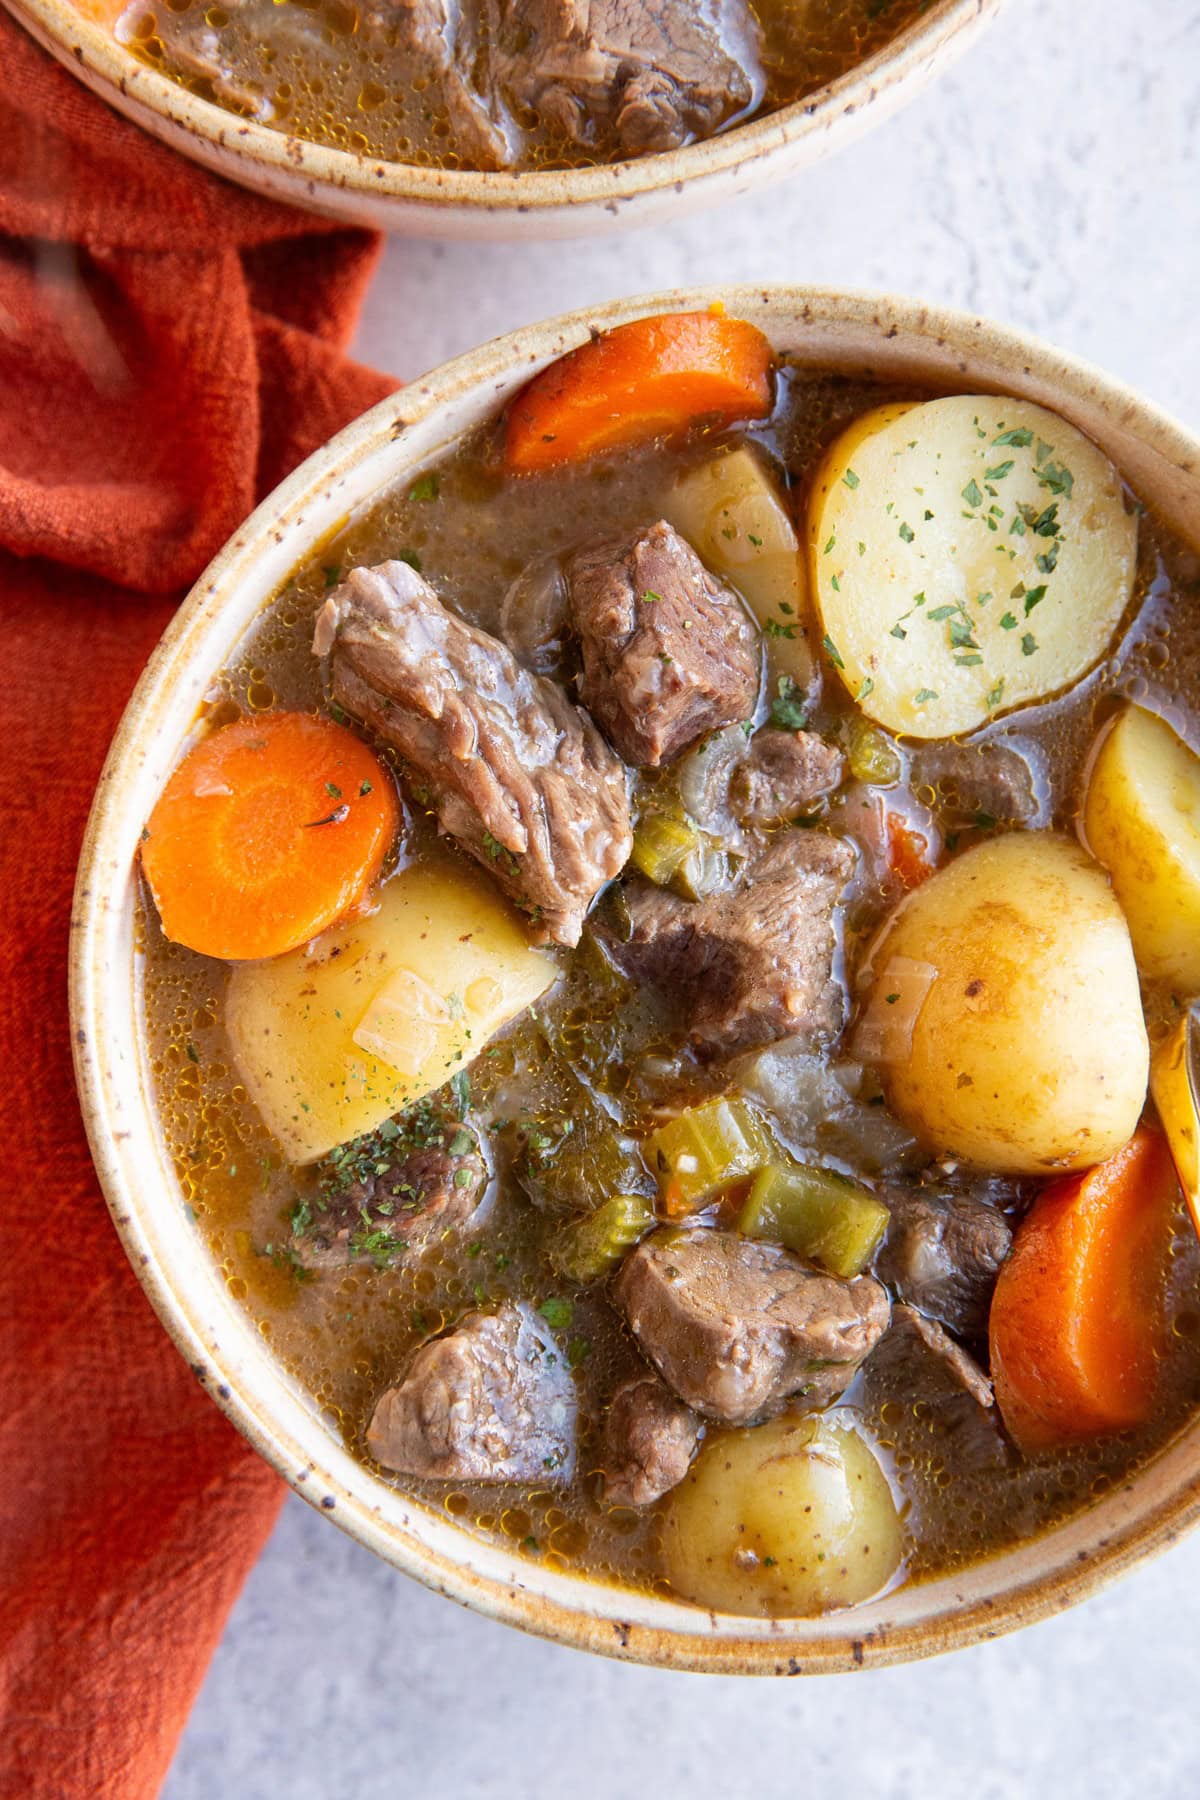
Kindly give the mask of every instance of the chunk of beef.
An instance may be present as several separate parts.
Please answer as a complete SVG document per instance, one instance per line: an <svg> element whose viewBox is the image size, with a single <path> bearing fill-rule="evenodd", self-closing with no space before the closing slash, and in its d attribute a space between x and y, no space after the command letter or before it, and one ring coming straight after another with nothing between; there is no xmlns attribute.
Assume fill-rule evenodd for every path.
<svg viewBox="0 0 1200 1800"><path fill-rule="evenodd" d="M892 1329L914 1334L925 1348L938 1362L954 1384L969 1395L981 1407L988 1408L994 1405L994 1393L990 1378L970 1354L950 1336L942 1325L905 1303L899 1303L892 1308Z"/></svg>
<svg viewBox="0 0 1200 1800"><path fill-rule="evenodd" d="M612 1397L605 1422L604 1451L605 1498L612 1504L640 1508L657 1500L684 1479L698 1443L701 1426L698 1416L651 1371L625 1382Z"/></svg>
<svg viewBox="0 0 1200 1800"><path fill-rule="evenodd" d="M573 619L581 640L583 659L582 698L621 755L631 763L656 767L675 758L701 735L746 718L753 712L759 679L758 633L738 597L709 573L686 541L662 520L627 542L609 542L575 554L566 568Z"/></svg>
<svg viewBox="0 0 1200 1800"><path fill-rule="evenodd" d="M1034 774L1029 762L1016 748L991 740L975 743L960 743L948 740L918 746L912 753L911 777L914 788L929 787L936 791L940 810L948 809L969 819L980 818L1011 823L1028 823L1039 811Z"/></svg>
<svg viewBox="0 0 1200 1800"><path fill-rule="evenodd" d="M901 1427L903 1448L914 1442L924 1455L934 1449L953 1476L985 1471L998 1472L1011 1465L1014 1455L992 1400L991 1384L981 1368L932 1321L903 1304L893 1306L891 1327L864 1369L864 1400L872 1409L886 1403L905 1409ZM920 1402L920 1422L908 1409Z"/></svg>
<svg viewBox="0 0 1200 1800"><path fill-rule="evenodd" d="M836 944L835 914L839 898L853 868L853 853L843 841L816 830L782 833L747 867L740 886L690 903L646 882L631 881L624 886L623 936L609 923L596 930L613 962L626 974L663 992L686 1021L691 1042L705 1054L723 1054L793 1035L809 1050L835 1036L843 1020L844 989L834 967Z"/></svg>
<svg viewBox="0 0 1200 1800"><path fill-rule="evenodd" d="M409 80L419 73L431 78L448 114L455 147L467 165L487 171L510 168L519 156L520 136L496 88L484 33L480 29L484 13L476 0L386 0L365 15L367 30L383 31L405 58Z"/></svg>
<svg viewBox="0 0 1200 1800"><path fill-rule="evenodd" d="M357 569L336 589L318 618L313 652L329 656L330 684L336 701L394 745L433 795L441 828L478 860L534 921L540 937L571 945L577 942L587 909L601 886L622 868L632 847L626 774L586 714L571 703L560 685L524 670L502 643L448 612L426 582L405 562L389 562L372 569Z"/></svg>
<svg viewBox="0 0 1200 1800"><path fill-rule="evenodd" d="M568 1482L575 1463L576 1396L570 1371L551 1334L532 1309L507 1303L496 1314L471 1313L453 1331L421 1346L403 1380L380 1396L367 1431L367 1445L373 1457L388 1468L413 1476L482 1481Z"/></svg>
<svg viewBox="0 0 1200 1800"><path fill-rule="evenodd" d="M302 1265L318 1270L359 1262L387 1267L441 1233L465 1226L477 1211L490 1175L475 1128L426 1102L364 1138L335 1151L326 1164L317 1200L304 1203L293 1212L292 1252Z"/></svg>
<svg viewBox="0 0 1200 1800"><path fill-rule="evenodd" d="M882 1194L892 1214L884 1247L876 1260L876 1272L906 1301L969 1341L980 1341L986 1334L991 1297L997 1273L1011 1245L1011 1230L1003 1214L994 1207L969 1196L893 1187Z"/></svg>
<svg viewBox="0 0 1200 1800"><path fill-rule="evenodd" d="M755 28L744 0L520 0L500 0L509 27L501 34L500 77L515 101L536 111L543 122L573 144L631 155L674 149L695 137L704 137L757 102L764 88Z"/></svg>
<svg viewBox="0 0 1200 1800"><path fill-rule="evenodd" d="M813 1408L823 1407L840 1395L888 1326L890 1308L886 1289L868 1275L848 1281L814 1271L789 1251L724 1231L668 1229L649 1236L624 1260L613 1291L644 1351L683 1400L703 1414L730 1423L743 1423L779 1408L784 1401L799 1395Z"/></svg>
<svg viewBox="0 0 1200 1800"><path fill-rule="evenodd" d="M764 729L754 736L748 754L732 775L729 794L735 814L744 824L768 826L799 815L840 785L845 775L846 763L843 753L813 732Z"/></svg>

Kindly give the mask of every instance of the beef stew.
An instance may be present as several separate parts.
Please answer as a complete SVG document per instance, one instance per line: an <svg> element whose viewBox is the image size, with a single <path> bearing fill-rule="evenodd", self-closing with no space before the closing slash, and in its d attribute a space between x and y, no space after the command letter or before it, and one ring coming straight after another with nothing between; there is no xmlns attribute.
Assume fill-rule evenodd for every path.
<svg viewBox="0 0 1200 1800"><path fill-rule="evenodd" d="M336 922L268 956L168 939L171 854L157 809L144 842L146 1012L163 1121L187 1200L229 1283L334 1430L386 1478L543 1561L745 1613L819 1610L979 1558L1077 1510L1169 1438L1197 1400L1196 1237L1165 1144L1187 1127L1168 1055L1191 995L1189 967L1135 887L1145 863L1121 845L1154 841L1175 909L1193 904L1186 822L1200 647L1187 606L1197 565L1068 426L1026 403L899 393L778 363L763 408L617 420L613 439L532 473L512 469L513 411L343 530L292 578L220 683L180 783L208 813L237 798L203 766L230 733L258 732L264 758L295 716L331 721L372 763L353 785L327 776L269 842L255 814L219 868L208 851L187 866L185 885L230 883L232 930L273 857L309 882L309 846L345 832L358 876ZM645 689L628 763L584 705L588 649L571 569L606 544L628 606L627 547L652 533L686 542L700 630L715 587L743 609L729 656L753 643L757 675L743 720L697 717L695 737L655 758L654 709L683 717L669 684ZM1009 586L944 600L942 552L899 607L890 567L934 521L881 492L869 535L829 545L829 471L851 498L876 477L871 446L895 418L946 457L945 407L969 423L959 538L994 537ZM926 686L987 714L967 738L917 733L929 701L888 683L894 626L927 635ZM870 672L849 671L838 634L855 594L845 568L875 561L877 633ZM1113 619L1063 682L1057 610L1079 617L1074 549L1108 546L1079 627ZM1052 650L1046 690L988 707L1013 629ZM529 648L499 638L521 595L552 593L553 628ZM755 775L797 759L807 771L790 801L757 807ZM338 674L366 628L389 674ZM406 612L362 623L359 595L378 579ZM1148 778L1128 720L1171 766L1175 786ZM394 825L380 866L370 825L385 793ZM403 634L421 630L424 650L391 679ZM584 767L604 777L583 807L567 801ZM659 591L635 584L634 611L653 612ZM446 661L468 641L485 665Z"/></svg>

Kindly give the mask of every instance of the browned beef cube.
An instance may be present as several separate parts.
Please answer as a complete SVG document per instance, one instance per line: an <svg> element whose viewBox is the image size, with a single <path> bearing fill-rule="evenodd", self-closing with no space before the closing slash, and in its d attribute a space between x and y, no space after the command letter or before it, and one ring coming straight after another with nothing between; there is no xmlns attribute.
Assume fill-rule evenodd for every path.
<svg viewBox="0 0 1200 1800"><path fill-rule="evenodd" d="M567 568L572 615L583 646L582 698L617 750L630 763L653 767L669 762L704 734L750 716L756 701L760 663L757 631L738 598L706 570L688 543L662 520L627 542L610 542L575 554Z"/></svg>
<svg viewBox="0 0 1200 1800"><path fill-rule="evenodd" d="M686 1473L698 1443L701 1422L694 1411L681 1400L651 1371L623 1383L611 1400L605 1422L604 1451L605 1498L610 1504L641 1508L654 1502L679 1483Z"/></svg>
<svg viewBox="0 0 1200 1800"><path fill-rule="evenodd" d="M328 656L333 699L398 749L436 804L440 827L481 863L533 921L539 935L570 946L577 942L588 907L601 887L625 865L631 845L627 774L586 714L571 703L561 685L523 669L504 644L450 613L419 574L404 562L389 562L372 569L357 569L335 590L318 619L313 652Z"/></svg>
<svg viewBox="0 0 1200 1800"><path fill-rule="evenodd" d="M882 1194L892 1213L886 1240L875 1264L879 1276L893 1287L901 1298L972 1342L985 1337L991 1298L998 1271L1011 1245L1011 1230L1001 1211L985 1202L966 1195L893 1187Z"/></svg>
<svg viewBox="0 0 1200 1800"><path fill-rule="evenodd" d="M671 149L710 132L757 101L763 86L754 27L744 0L519 0L504 0L501 9L508 26L500 34L499 74L515 100L536 110L544 122L573 144L630 155Z"/></svg>
<svg viewBox="0 0 1200 1800"><path fill-rule="evenodd" d="M890 1310L886 1289L868 1275L849 1282L811 1269L789 1251L729 1232L701 1229L656 1231L625 1259L613 1291L641 1345L671 1387L689 1405L705 1415L738 1425L778 1409L786 1400L801 1398L814 1408L826 1406L841 1393L888 1326Z"/></svg>
<svg viewBox="0 0 1200 1800"><path fill-rule="evenodd" d="M964 817L1018 823L1032 821L1038 810L1034 772L1026 758L1016 748L989 739L976 743L960 743L951 740L920 745L912 753L912 785L935 789L940 810L949 810Z"/></svg>
<svg viewBox="0 0 1200 1800"><path fill-rule="evenodd" d="M735 814L746 825L771 825L807 812L815 802L838 787L844 778L846 766L842 752L812 732L766 729L755 734L745 759L739 764L730 781L730 801Z"/></svg>
<svg viewBox="0 0 1200 1800"><path fill-rule="evenodd" d="M452 1331L421 1346L402 1382L384 1392L376 1406L366 1435L371 1456L388 1468L413 1476L480 1481L568 1482L575 1463L576 1398L573 1380L565 1359L543 1321L527 1307L506 1303L495 1314L471 1313Z"/></svg>
<svg viewBox="0 0 1200 1800"><path fill-rule="evenodd" d="M835 1036L843 1021L844 989L835 969L837 903L855 862L848 844L821 831L783 833L748 867L740 886L691 903L647 882L631 881L623 888L627 935L604 923L597 933L615 964L631 977L659 989L676 1007L694 1046L708 1054L724 1054L789 1035L814 1048Z"/></svg>
<svg viewBox="0 0 1200 1800"><path fill-rule="evenodd" d="M387 1268L444 1232L462 1228L476 1211L488 1183L488 1170L475 1129L427 1101L368 1136L336 1150L325 1164L317 1197L294 1210L291 1250L299 1263L316 1270L338 1268L355 1261Z"/></svg>

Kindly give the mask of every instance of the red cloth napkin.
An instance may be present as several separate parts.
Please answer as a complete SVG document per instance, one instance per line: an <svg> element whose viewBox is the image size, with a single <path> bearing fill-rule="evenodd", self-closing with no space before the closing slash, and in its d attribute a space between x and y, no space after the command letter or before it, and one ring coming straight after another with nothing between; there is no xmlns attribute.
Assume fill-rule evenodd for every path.
<svg viewBox="0 0 1200 1800"><path fill-rule="evenodd" d="M379 249L376 240L251 197L179 159L94 99L0 12L0 592L3 674L0 864L0 1117L0 1791L7 1800L140 1800L157 1792L227 1613L275 1518L283 1487L206 1398L157 1322L127 1263L95 1181L74 1092L66 1011L66 963L72 881L86 813L110 738L137 675L184 589L261 496L311 450L390 388L387 380L348 361L344 350Z"/></svg>

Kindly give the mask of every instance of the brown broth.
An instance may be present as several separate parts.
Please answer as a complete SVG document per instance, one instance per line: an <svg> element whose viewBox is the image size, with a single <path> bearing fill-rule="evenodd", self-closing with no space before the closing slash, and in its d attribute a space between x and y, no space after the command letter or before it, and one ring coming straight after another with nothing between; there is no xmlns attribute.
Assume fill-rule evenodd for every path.
<svg viewBox="0 0 1200 1800"><path fill-rule="evenodd" d="M599 1289L572 1291L548 1262L547 1245L558 1222L535 1211L514 1184L501 1178L489 1224L479 1237L443 1240L411 1262L380 1271L367 1265L301 1282L279 1250L289 1212L313 1176L287 1168L238 1082L221 1022L226 967L166 942L149 907L144 923L144 984L149 1050L164 1128L190 1215L231 1290L320 1417L359 1456L372 1404L420 1344L472 1308L513 1296L538 1305L550 1296L572 1299L575 1315L561 1338L580 1385L580 1478L571 1490L418 1482L375 1471L475 1531L505 1539L546 1564L667 1592L656 1550L657 1515L605 1508L593 1471L598 1417L619 1376L638 1362L631 1339ZM298 569L219 681L213 722L246 712L321 705L319 669L309 650L314 614L342 568L402 554L415 559L446 601L483 628L495 628L504 590L527 562L611 530L628 532L658 516L657 496L682 465L711 452L713 439L631 453L576 471L515 480L496 473L490 431L474 434L439 464L436 498L427 482L388 492ZM841 1404L857 1411L906 1504L907 1573L914 1579L961 1566L1050 1527L1120 1482L1182 1426L1200 1398L1200 1243L1181 1210L1170 1255L1170 1337L1155 1420L1142 1431L997 1466L963 1466L959 1442L938 1410L893 1390L868 1363ZM1098 724L1120 695L1167 707L1199 750L1200 616L1196 559L1147 513L1142 519L1139 575L1127 622L1110 656L1068 694L994 722L980 736L1035 746L1046 772L1049 798L1043 823L1074 830L1084 764ZM514 1086L530 1083L552 1108L565 1057L634 1130L651 1120L656 1095L636 1078L637 1053L662 1047L656 1015L586 952L576 954L559 987L471 1066L472 1104L483 1119L512 1117ZM880 401L933 395L783 369L775 418L754 436L779 460L793 488L802 489L822 449L848 420ZM407 854L450 856L416 809ZM814 725L830 730L850 702L829 682ZM879 921L883 896L863 896L858 907L861 932ZM676 1072L676 1092L701 1085L704 1077L684 1064ZM509 1134L495 1134L502 1177ZM826 821L834 831L846 826L835 804Z"/></svg>
<svg viewBox="0 0 1200 1800"><path fill-rule="evenodd" d="M254 0L222 6L202 0L150 0L129 10L121 27L134 54L198 95L309 141L383 160L449 169L470 167L427 78L413 75L408 57L388 45L386 33L373 37L364 30L361 9L350 0L281 0ZM929 7L927 0L801 0L797 3L756 7L762 22L766 90L758 112L770 112L794 102L848 72L907 28ZM542 169L591 166L609 159L557 139L532 121L523 121L525 145L520 167ZM167 48L174 30L210 28L236 99Z"/></svg>

